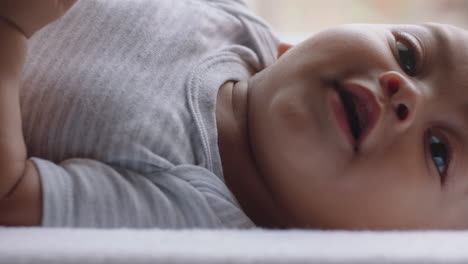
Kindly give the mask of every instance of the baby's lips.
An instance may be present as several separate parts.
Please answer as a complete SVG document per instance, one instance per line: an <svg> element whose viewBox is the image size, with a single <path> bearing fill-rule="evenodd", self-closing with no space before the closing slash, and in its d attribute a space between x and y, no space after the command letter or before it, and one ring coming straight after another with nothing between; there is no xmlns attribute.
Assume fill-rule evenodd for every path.
<svg viewBox="0 0 468 264"><path fill-rule="evenodd" d="M355 105L356 113L357 113L361 130L361 134L356 145L361 146L376 126L378 120L380 116L382 109L381 105L378 103L376 95L369 89L359 84L353 82L347 81L349 82L344 81L341 86L344 90L351 94L352 99Z"/></svg>

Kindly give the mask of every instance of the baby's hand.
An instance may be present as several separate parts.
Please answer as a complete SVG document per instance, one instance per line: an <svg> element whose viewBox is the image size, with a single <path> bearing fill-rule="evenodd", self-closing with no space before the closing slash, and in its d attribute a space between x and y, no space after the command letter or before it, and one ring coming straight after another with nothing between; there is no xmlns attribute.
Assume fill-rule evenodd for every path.
<svg viewBox="0 0 468 264"><path fill-rule="evenodd" d="M22 33L28 38L29 38L36 32L45 26L59 18L69 10L78 0L0 0L0 18L10 24Z"/></svg>

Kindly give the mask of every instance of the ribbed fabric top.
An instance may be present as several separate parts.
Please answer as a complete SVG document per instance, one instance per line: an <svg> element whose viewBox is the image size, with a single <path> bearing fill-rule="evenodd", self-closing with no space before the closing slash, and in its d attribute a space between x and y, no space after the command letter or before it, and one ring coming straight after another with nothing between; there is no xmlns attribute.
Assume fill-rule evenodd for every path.
<svg viewBox="0 0 468 264"><path fill-rule="evenodd" d="M241 210L235 198L224 183L221 161L218 148L215 111L217 90L225 81L246 79L275 61L278 42L267 25L248 10L240 0L80 0L64 17L39 32L31 39L20 92L24 133L29 156L39 170L43 195L43 226L70 227L96 227L225 228L253 227L253 223Z"/></svg>

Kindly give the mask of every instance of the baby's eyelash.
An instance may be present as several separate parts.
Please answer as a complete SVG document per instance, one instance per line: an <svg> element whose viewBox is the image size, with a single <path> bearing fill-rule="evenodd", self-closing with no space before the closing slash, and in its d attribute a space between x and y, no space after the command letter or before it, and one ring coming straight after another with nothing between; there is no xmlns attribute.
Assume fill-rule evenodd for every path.
<svg viewBox="0 0 468 264"><path fill-rule="evenodd" d="M440 176L441 184L445 184L447 177L449 168L451 167L452 155L452 149L449 141L447 137L437 128L431 128L426 132L425 139L425 146L430 164L436 170L438 175Z"/></svg>
<svg viewBox="0 0 468 264"><path fill-rule="evenodd" d="M397 31L393 33L395 38L395 42L396 56L397 60L404 71L410 76L414 76L420 73L423 63L424 54L422 46L417 38L410 34L406 32L401 31ZM408 52L411 58L406 58L406 62L402 62L403 58L401 58L403 52ZM407 48L407 50L400 52L400 48ZM414 65L406 65L403 63L409 63Z"/></svg>

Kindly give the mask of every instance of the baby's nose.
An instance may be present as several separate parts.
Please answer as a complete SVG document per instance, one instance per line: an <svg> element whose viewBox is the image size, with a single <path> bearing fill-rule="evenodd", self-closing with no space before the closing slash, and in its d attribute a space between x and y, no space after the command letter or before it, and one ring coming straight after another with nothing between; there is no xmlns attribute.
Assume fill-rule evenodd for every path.
<svg viewBox="0 0 468 264"><path fill-rule="evenodd" d="M392 113L397 123L402 125L411 123L417 113L421 98L421 93L413 83L406 77L397 72L386 72L380 76L379 81L385 98L392 110Z"/></svg>

